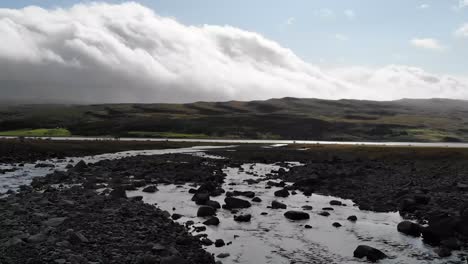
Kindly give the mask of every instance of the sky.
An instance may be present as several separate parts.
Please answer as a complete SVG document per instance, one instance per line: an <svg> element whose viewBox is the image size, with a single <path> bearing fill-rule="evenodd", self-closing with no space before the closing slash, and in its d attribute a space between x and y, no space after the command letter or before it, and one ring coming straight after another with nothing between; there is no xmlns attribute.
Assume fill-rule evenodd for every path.
<svg viewBox="0 0 468 264"><path fill-rule="evenodd" d="M297 0L293 1L251 0L228 1L224 0L145 0L133 2L111 1L106 2L42 0L38 1L2 0L0 4L0 30L7 43L0 48L0 84L5 96L14 100L75 101L91 102L154 101L185 102L197 100L246 100L288 96L336 99L344 98L390 100L409 97L414 98L444 97L468 100L468 0L430 0L424 1L402 0L387 1L379 0Z"/></svg>

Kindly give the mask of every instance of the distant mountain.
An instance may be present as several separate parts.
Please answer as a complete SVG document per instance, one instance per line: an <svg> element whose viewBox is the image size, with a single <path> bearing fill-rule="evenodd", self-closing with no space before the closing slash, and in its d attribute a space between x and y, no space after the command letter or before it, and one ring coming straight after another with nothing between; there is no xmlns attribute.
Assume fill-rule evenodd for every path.
<svg viewBox="0 0 468 264"><path fill-rule="evenodd" d="M169 137L283 139L335 140L358 141L468 141L468 101L445 99L405 99L393 101L340 100L304 99L287 97L262 101L199 102L187 104L112 104L90 105L3 105L0 109L0 130L9 132L0 133L18 135L28 130L62 128L68 129L73 135L96 136Z"/></svg>

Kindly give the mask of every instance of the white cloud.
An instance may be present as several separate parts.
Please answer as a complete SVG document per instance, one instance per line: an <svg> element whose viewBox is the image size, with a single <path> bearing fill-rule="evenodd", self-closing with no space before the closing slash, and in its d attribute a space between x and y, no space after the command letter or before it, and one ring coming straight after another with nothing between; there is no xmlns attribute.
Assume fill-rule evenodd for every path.
<svg viewBox="0 0 468 264"><path fill-rule="evenodd" d="M460 28L458 28L455 32L455 36L460 37L468 37L468 23L463 24L465 25L460 26Z"/></svg>
<svg viewBox="0 0 468 264"><path fill-rule="evenodd" d="M0 48L0 83L1 99L27 100L37 102L45 101L92 102L187 102L199 100L247 100L289 96L322 98L395 99L403 97L437 97L468 98L468 82L467 78L429 74L420 69L403 66L391 66L380 69L358 68L347 68L326 71L301 59L290 50L256 33L228 26L187 26L173 19L159 16L149 9L136 3L126 3L116 5L96 3L76 5L68 9L54 9L50 10L33 7L22 9L0 9L0 34L2 41Z"/></svg>
<svg viewBox="0 0 468 264"><path fill-rule="evenodd" d="M295 18L293 17L291 17L287 19L285 23L287 25L291 25L295 23Z"/></svg>
<svg viewBox="0 0 468 264"><path fill-rule="evenodd" d="M463 8L468 6L468 0L459 0L458 8L459 6L459 8Z"/></svg>
<svg viewBox="0 0 468 264"><path fill-rule="evenodd" d="M349 40L349 37L343 34L337 33L334 35L334 38L341 41L345 41Z"/></svg>
<svg viewBox="0 0 468 264"><path fill-rule="evenodd" d="M335 12L333 10L326 8L321 8L323 9L316 10L315 14L319 17L322 18L328 19L330 18L334 18L335 16Z"/></svg>
<svg viewBox="0 0 468 264"><path fill-rule="evenodd" d="M427 72L420 68L401 65L391 65L381 68L351 67L334 69L327 72L327 73L340 79L361 87L366 87L366 98L387 100L405 98L430 98L434 97L445 98L468 98L468 78L433 74Z"/></svg>
<svg viewBox="0 0 468 264"><path fill-rule="evenodd" d="M443 50L446 48L442 46L437 39L429 38L415 38L411 40L410 39L410 44L414 46L414 47L432 50Z"/></svg>
<svg viewBox="0 0 468 264"><path fill-rule="evenodd" d="M352 19L356 18L356 12L355 14L354 10L348 9L344 11L344 14L347 18Z"/></svg>
<svg viewBox="0 0 468 264"><path fill-rule="evenodd" d="M417 7L420 9L426 9L430 8L430 5L428 4L422 4Z"/></svg>

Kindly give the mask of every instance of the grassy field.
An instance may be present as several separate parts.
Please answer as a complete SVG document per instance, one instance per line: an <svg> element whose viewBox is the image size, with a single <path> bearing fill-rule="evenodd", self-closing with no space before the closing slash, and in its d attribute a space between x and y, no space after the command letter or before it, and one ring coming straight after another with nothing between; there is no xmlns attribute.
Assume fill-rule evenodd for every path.
<svg viewBox="0 0 468 264"><path fill-rule="evenodd" d="M72 135L70 131L66 129L61 128L57 128L55 129L25 129L6 131L0 131L0 136L18 136L37 137L65 137L70 136Z"/></svg>

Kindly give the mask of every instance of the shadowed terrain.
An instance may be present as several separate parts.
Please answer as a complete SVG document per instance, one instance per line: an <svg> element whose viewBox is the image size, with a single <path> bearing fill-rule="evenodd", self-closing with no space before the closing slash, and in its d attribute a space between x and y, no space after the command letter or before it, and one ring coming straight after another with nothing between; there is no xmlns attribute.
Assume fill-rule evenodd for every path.
<svg viewBox="0 0 468 264"><path fill-rule="evenodd" d="M392 101L330 100L312 99L283 98L261 101L198 102L187 104L113 104L91 105L5 105L0 108L0 135L27 136L103 136L181 138L228 138L273 139L340 140L349 141L415 141L430 142L440 141L451 142L468 141L468 101L443 99L407 99Z"/></svg>

